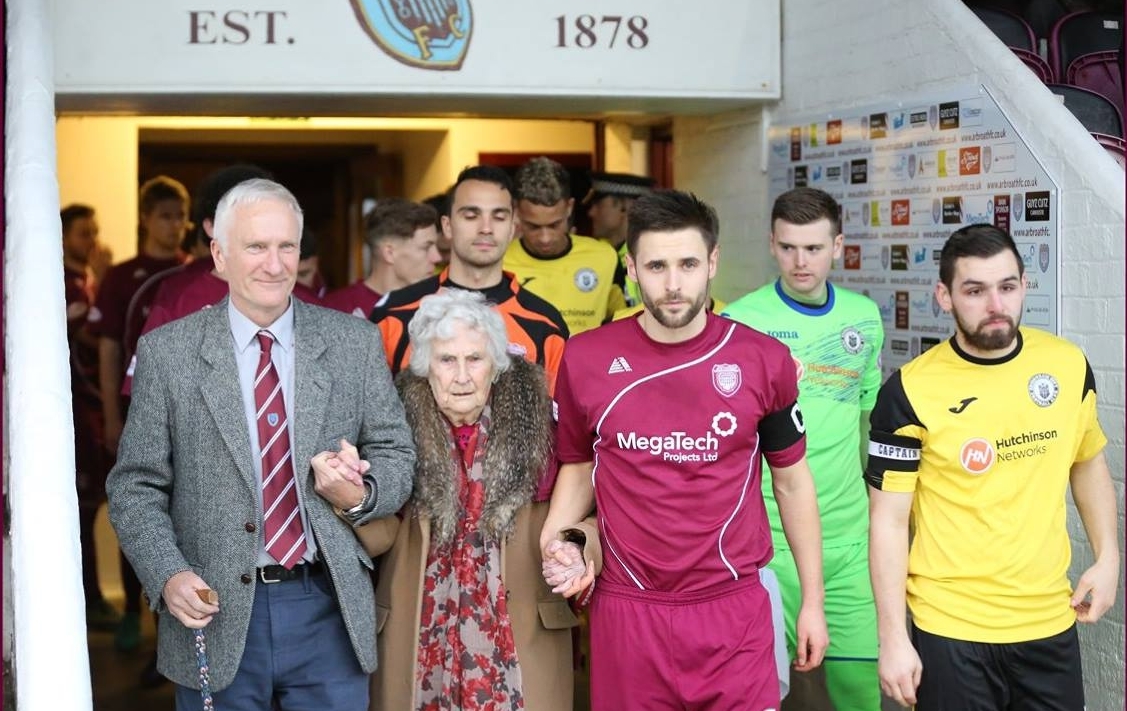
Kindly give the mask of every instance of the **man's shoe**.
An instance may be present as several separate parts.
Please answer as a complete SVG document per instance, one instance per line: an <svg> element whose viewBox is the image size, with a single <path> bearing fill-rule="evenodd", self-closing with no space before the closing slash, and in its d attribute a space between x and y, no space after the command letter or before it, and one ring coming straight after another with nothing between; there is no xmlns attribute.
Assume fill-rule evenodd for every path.
<svg viewBox="0 0 1127 711"><path fill-rule="evenodd" d="M117 650L123 652L132 652L138 648L140 641L140 619L138 613L128 612L122 617L115 634L114 645Z"/></svg>
<svg viewBox="0 0 1127 711"><path fill-rule="evenodd" d="M121 622L121 616L112 605L102 598L87 604L86 609L86 622L88 629L104 632L113 632Z"/></svg>
<svg viewBox="0 0 1127 711"><path fill-rule="evenodd" d="M156 688L170 681L157 670L157 657L155 651L151 658L142 671L139 678L139 683L142 688L149 689Z"/></svg>

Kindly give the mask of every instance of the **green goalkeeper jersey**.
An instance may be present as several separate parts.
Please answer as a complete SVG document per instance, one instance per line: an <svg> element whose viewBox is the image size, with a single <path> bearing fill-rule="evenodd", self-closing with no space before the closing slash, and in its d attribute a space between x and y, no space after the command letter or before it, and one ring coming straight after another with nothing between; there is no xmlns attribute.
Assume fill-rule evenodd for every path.
<svg viewBox="0 0 1127 711"><path fill-rule="evenodd" d="M797 368L799 383L799 401L806 426L807 460L814 477L821 520L824 548L863 543L868 535L868 503L860 456L860 414L872 410L881 381L880 355L884 336L878 306L869 298L827 283L827 303L814 307L787 297L778 279L728 305L723 314L774 337L788 346ZM768 467L763 467L763 488L775 549L790 549L783 534Z"/></svg>

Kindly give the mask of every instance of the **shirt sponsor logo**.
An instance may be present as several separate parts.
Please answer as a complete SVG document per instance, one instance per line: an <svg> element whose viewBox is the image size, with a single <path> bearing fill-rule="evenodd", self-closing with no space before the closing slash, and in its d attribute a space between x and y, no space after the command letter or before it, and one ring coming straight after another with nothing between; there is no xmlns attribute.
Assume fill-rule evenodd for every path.
<svg viewBox="0 0 1127 711"><path fill-rule="evenodd" d="M682 430L672 431L666 434L642 435L634 431L616 433L616 441L620 449L647 452L668 462L680 463L716 461L719 453L720 437L729 437L736 432L738 425L737 419L731 412L721 411L712 418L709 430L694 435Z"/></svg>
<svg viewBox="0 0 1127 711"><path fill-rule="evenodd" d="M982 438L972 438L963 444L960 453L960 462L966 472L976 475L984 474L993 466L996 456L994 448L989 441Z"/></svg>
<svg viewBox="0 0 1127 711"><path fill-rule="evenodd" d="M1015 461L1027 458L1040 456L1047 453L1048 447L1043 443L1055 440L1058 436L1057 430L1048 430L1038 431L1034 430L999 439L994 443L997 450L997 458L1002 461Z"/></svg>

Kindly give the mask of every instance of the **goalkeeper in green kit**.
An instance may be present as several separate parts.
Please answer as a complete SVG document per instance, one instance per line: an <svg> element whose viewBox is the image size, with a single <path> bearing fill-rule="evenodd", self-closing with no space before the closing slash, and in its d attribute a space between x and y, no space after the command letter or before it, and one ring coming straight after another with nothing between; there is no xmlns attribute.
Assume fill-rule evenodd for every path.
<svg viewBox="0 0 1127 711"><path fill-rule="evenodd" d="M723 314L780 340L789 347L799 378L799 402L806 425L808 461L814 476L823 534L825 611L830 640L824 663L828 695L837 711L878 711L880 707L876 614L868 567L868 499L862 472L867 449L869 416L881 383L880 356L884 336L878 306L865 296L837 287L827 281L834 260L843 253L840 208L832 196L813 188L798 188L782 194L772 207L770 249L779 266L780 278L728 305ZM785 610L789 652L793 659L795 620L801 600L795 564L786 540L773 496L768 467L764 467L762 489L771 525L775 555L769 566L779 579Z"/></svg>

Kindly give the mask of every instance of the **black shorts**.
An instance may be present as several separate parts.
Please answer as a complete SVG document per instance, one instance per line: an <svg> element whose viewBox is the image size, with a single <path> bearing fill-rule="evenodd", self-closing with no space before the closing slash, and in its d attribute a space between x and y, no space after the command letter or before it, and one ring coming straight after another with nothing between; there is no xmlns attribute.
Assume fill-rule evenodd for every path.
<svg viewBox="0 0 1127 711"><path fill-rule="evenodd" d="M1026 642L999 644L962 641L931 634L912 625L912 640L920 656L923 668L921 683L917 692L917 711L1081 711L1085 706L1079 643L1075 625L1055 636Z"/></svg>

